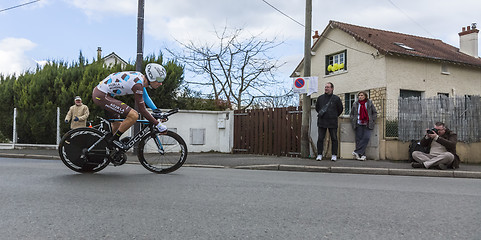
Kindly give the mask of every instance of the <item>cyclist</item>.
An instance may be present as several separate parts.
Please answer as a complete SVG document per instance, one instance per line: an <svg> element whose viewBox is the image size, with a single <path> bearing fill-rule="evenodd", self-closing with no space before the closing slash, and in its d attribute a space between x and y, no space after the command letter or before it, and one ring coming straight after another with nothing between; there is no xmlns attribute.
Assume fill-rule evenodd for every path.
<svg viewBox="0 0 481 240"><path fill-rule="evenodd" d="M150 122L154 124L160 132L166 132L168 128L152 116L146 109L146 104L153 110L157 109L145 90L147 86L155 89L161 86L166 76L166 70L160 64L152 63L148 63L145 70L146 76L139 72L122 72L112 73L100 82L94 89L92 94L92 98L95 104L106 110L107 117L112 118L116 118L125 117L124 122L112 122L112 130L113 136L108 139L108 143L125 151L129 147L119 140L120 136L134 124L139 116L136 110L119 100L113 97L133 94L140 113Z"/></svg>

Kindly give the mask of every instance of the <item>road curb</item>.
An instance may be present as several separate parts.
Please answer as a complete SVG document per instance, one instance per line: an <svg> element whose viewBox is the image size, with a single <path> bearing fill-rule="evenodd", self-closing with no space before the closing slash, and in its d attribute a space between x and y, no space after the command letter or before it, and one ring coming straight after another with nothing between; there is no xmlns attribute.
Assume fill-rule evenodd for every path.
<svg viewBox="0 0 481 240"><path fill-rule="evenodd" d="M204 168L226 168L225 166L217 165L211 165L195 164L185 164L181 166L183 167L187 167Z"/></svg>
<svg viewBox="0 0 481 240"><path fill-rule="evenodd" d="M236 169L240 169L255 170L279 170L279 164L269 164L265 165L256 165L240 166L236 166L232 168Z"/></svg>
<svg viewBox="0 0 481 240"><path fill-rule="evenodd" d="M466 171L419 169L406 169L384 168L354 167L337 167L298 165L274 164L258 165L236 166L232 166L197 164L184 164L183 167L208 168L231 168L236 169L259 170L289 171L304 172L340 173L355 174L385 175L406 176L442 177L463 178L468 178L481 179L481 172ZM0 153L0 157L11 158L24 158L37 159L60 160L59 156L27 154ZM139 163L135 161L129 162L127 163Z"/></svg>
<svg viewBox="0 0 481 240"><path fill-rule="evenodd" d="M412 176L418 176L437 177L454 177L453 171L434 170L420 169L390 169L389 175L393 175Z"/></svg>
<svg viewBox="0 0 481 240"><path fill-rule="evenodd" d="M24 158L39 159L56 160L60 160L60 157L58 156L41 155L29 154L14 154L6 153L2 153L1 152L0 157L11 158Z"/></svg>
<svg viewBox="0 0 481 240"><path fill-rule="evenodd" d="M296 165L271 164L267 165L260 165L238 166L233 168L237 169L260 170L294 171L303 172L313 172L336 173L358 174L381 175L408 176L440 177L463 178L470 178L481 179L481 172L444 170L418 169L402 169L384 168L340 167L307 166L303 165Z"/></svg>
<svg viewBox="0 0 481 240"><path fill-rule="evenodd" d="M283 171L293 171L312 172L330 172L330 167L320 166L316 166L298 165L286 165L280 164L278 170Z"/></svg>
<svg viewBox="0 0 481 240"><path fill-rule="evenodd" d="M385 168L370 168L350 167L331 167L331 173L343 173L362 174L382 175L389 175L389 169Z"/></svg>
<svg viewBox="0 0 481 240"><path fill-rule="evenodd" d="M465 171L453 171L453 176L456 178L472 178L481 179L481 172Z"/></svg>

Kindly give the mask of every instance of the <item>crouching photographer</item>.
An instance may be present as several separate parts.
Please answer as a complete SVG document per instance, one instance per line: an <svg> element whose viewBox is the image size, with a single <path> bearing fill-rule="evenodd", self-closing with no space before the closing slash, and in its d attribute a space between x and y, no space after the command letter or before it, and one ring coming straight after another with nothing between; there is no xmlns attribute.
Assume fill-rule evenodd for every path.
<svg viewBox="0 0 481 240"><path fill-rule="evenodd" d="M456 152L457 134L446 128L444 123L438 121L432 129L427 129L424 138L421 140L420 145L428 148L427 153L419 151L413 151L412 157L416 161L412 163L412 168L438 168L444 170L448 168L458 168L460 160Z"/></svg>

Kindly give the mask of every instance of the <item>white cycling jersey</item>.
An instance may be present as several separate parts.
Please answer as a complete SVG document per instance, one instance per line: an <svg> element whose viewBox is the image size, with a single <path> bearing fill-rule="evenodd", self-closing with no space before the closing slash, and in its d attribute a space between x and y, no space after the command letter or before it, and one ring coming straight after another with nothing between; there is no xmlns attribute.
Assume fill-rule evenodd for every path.
<svg viewBox="0 0 481 240"><path fill-rule="evenodd" d="M138 83L142 84L143 80L142 73L138 72L116 72L118 73L113 73L108 76L100 82L97 86L99 90L112 96L120 96L133 94L132 87Z"/></svg>

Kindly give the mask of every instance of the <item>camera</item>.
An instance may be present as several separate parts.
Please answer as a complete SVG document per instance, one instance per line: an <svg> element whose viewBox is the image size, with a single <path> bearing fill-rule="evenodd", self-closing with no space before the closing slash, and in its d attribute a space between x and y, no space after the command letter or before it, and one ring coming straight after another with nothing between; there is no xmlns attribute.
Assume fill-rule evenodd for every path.
<svg viewBox="0 0 481 240"><path fill-rule="evenodd" d="M434 134L434 133L438 134L438 129L434 128L430 129L428 129L427 132L427 134Z"/></svg>

